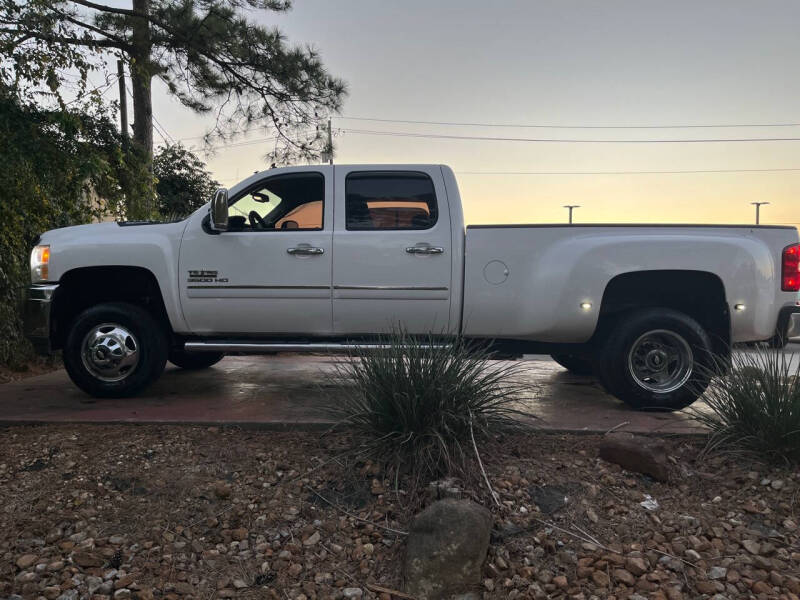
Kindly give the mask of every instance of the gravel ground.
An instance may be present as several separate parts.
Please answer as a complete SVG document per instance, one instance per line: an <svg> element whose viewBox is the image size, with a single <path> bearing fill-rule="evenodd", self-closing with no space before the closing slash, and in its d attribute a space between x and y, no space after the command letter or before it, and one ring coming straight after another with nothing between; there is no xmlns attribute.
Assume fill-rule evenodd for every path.
<svg viewBox="0 0 800 600"><path fill-rule="evenodd" d="M343 465L337 457L354 442L347 434L285 433L194 427L72 425L4 428L0 433L0 596L73 600L88 598L390 598L390 590L402 589L401 570L404 539L414 504L408 494L398 493L370 461ZM682 437L666 440L675 475L672 484L658 483L597 459L597 436L539 434L500 436L485 448L483 460L501 506L494 506L484 488L469 494L494 510L495 528L479 594L486 598L797 598L800 593L800 545L797 527L800 473L733 456L698 459L703 440Z"/></svg>

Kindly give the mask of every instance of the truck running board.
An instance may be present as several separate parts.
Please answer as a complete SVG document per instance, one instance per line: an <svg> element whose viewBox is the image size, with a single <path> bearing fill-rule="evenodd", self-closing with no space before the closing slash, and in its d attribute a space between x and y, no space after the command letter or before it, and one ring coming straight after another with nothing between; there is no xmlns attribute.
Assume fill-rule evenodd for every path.
<svg viewBox="0 0 800 600"><path fill-rule="evenodd" d="M248 353L271 352L312 352L329 353L346 352L354 350L365 350L388 349L391 345L378 343L337 343L282 343L235 341L193 341L184 343L184 352L239 352Z"/></svg>

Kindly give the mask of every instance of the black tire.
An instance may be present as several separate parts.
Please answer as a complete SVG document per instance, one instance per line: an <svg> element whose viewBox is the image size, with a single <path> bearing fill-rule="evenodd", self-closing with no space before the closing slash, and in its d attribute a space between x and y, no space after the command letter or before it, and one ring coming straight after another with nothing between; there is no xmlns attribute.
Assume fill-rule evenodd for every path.
<svg viewBox="0 0 800 600"><path fill-rule="evenodd" d="M571 373L578 375L587 376L593 375L593 368L592 363L589 359L575 356L573 355L551 355L551 358L557 363L565 368Z"/></svg>
<svg viewBox="0 0 800 600"><path fill-rule="evenodd" d="M609 334L595 360L595 369L606 390L636 410L673 411L687 407L700 397L708 385L714 362L711 343L708 335L700 324L686 314L668 308L652 308L634 312L621 318ZM675 366L675 377L662 383L643 375L654 360L656 365L664 364L664 359ZM665 356L663 348L668 348Z"/></svg>
<svg viewBox="0 0 800 600"><path fill-rule="evenodd" d="M163 328L146 310L133 304L114 302L96 305L84 311L72 322L63 351L63 360L67 373L75 384L89 395L100 398L114 398L129 397L138 393L160 376L164 369L168 350L167 336ZM107 371L97 365L109 355L116 357L121 352L135 353L136 363L129 366L113 366L113 360L109 361ZM89 334L102 341L95 346L96 352L83 352L90 347ZM120 377L116 380L108 380L113 377ZM101 358L98 353L106 352Z"/></svg>
<svg viewBox="0 0 800 600"><path fill-rule="evenodd" d="M769 347L775 349L782 349L786 347L788 343L788 339L786 336L779 333L777 333L767 342Z"/></svg>
<svg viewBox="0 0 800 600"><path fill-rule="evenodd" d="M183 369L192 370L204 369L212 366L224 358L225 354L221 352L219 353L206 352L194 353L188 353L178 349L174 349L169 352L168 361Z"/></svg>

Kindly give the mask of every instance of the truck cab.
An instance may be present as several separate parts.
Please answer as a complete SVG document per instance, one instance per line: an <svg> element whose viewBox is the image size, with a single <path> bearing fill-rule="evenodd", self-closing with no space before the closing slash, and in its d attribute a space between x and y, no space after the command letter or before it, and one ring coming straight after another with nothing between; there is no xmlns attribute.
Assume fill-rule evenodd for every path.
<svg viewBox="0 0 800 600"><path fill-rule="evenodd" d="M215 224L210 215L200 211L189 219L181 244L179 266L180 303L186 330L197 335L246 334L250 337L273 336L296 337L325 337L377 333L401 322L412 334L433 331L453 334L459 328L460 294L453 295L454 278L460 280L457 263L464 234L460 209L452 215L442 166L420 165L390 170L377 166L347 166L282 169L253 176L227 193L227 213Z"/></svg>

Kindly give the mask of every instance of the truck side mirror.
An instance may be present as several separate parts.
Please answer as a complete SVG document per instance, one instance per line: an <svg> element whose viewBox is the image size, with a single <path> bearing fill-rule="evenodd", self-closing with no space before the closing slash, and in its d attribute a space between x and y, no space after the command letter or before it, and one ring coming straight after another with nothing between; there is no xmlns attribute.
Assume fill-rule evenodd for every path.
<svg viewBox="0 0 800 600"><path fill-rule="evenodd" d="M215 231L224 231L228 229L228 190L220 187L215 193L209 208L210 220L211 229Z"/></svg>

